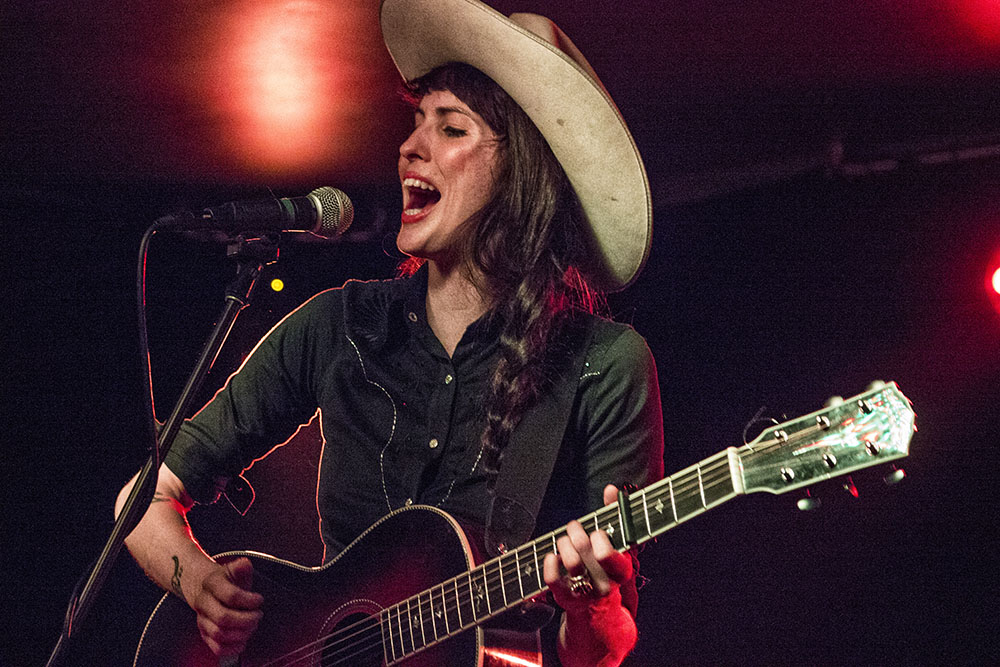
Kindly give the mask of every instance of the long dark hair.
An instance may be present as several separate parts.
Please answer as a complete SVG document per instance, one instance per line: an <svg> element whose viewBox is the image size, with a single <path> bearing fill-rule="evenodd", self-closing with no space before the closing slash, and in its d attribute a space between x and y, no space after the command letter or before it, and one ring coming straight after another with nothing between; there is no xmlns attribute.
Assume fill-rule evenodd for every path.
<svg viewBox="0 0 1000 667"><path fill-rule="evenodd" d="M519 105L490 78L469 65L451 62L408 84L405 95L414 105L430 91L450 91L484 119L499 139L497 183L489 201L468 224L462 237L465 271L489 304L489 316L501 322L500 358L492 377L482 440L481 464L488 473L496 473L501 452L526 409L530 408L550 383L554 364L562 357L561 337L573 311L593 312L603 301L580 273L588 258L588 234L579 202L566 175L544 138ZM422 262L413 257L402 264L401 273L412 273Z"/></svg>

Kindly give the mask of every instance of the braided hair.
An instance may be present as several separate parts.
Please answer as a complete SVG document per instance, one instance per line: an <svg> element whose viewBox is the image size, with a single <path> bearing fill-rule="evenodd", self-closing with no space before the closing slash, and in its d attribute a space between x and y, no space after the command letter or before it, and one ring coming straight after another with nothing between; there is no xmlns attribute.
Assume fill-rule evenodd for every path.
<svg viewBox="0 0 1000 667"><path fill-rule="evenodd" d="M594 312L602 298L590 288L580 271L589 256L586 226L578 200L565 173L538 129L513 99L485 74L466 64L450 62L407 84L404 94L413 105L431 91L450 91L484 119L498 138L498 168L494 191L485 206L469 221L462 237L463 270L488 302L488 315L501 323L500 357L492 376L485 411L481 464L494 483L501 453L525 411L531 407L551 383L554 367L562 352L562 335L574 311ZM424 260L409 257L400 267L401 274L412 274Z"/></svg>

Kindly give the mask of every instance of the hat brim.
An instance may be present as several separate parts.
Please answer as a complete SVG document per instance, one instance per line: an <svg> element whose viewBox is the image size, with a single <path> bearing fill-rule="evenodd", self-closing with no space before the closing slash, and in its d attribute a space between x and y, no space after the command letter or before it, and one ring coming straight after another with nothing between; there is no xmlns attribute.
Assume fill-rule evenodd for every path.
<svg viewBox="0 0 1000 667"><path fill-rule="evenodd" d="M592 246L597 256L587 272L592 285L607 292L623 289L635 279L648 257L652 232L652 207L648 180L638 149L621 115L602 85L562 50L477 0L383 0L380 17L383 37L391 57L405 80L417 79L443 63L459 62L474 66L495 81L519 104L543 135L574 188L592 233Z"/></svg>

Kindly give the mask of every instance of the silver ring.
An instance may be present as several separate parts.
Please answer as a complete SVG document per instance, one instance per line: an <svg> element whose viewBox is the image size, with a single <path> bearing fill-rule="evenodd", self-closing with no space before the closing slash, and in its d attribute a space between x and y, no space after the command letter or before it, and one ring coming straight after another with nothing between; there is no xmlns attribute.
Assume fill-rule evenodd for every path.
<svg viewBox="0 0 1000 667"><path fill-rule="evenodd" d="M576 597L582 597L590 595L593 590L593 584L588 573L581 575L568 576L568 586L570 593Z"/></svg>

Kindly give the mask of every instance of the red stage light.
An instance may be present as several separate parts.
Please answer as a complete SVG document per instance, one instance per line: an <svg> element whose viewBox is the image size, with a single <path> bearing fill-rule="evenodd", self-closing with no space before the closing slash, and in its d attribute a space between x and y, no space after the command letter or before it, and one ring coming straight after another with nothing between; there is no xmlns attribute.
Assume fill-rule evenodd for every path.
<svg viewBox="0 0 1000 667"><path fill-rule="evenodd" d="M214 112L218 139L232 159L260 174L303 175L327 170L338 161L353 158L365 148L358 127L375 106L385 101L377 89L381 72L373 62L373 41L367 33L377 29L370 6L331 3L318 0L244 0L227 3L200 39L201 43L216 45L198 87L201 102Z"/></svg>
<svg viewBox="0 0 1000 667"><path fill-rule="evenodd" d="M1000 247L993 254L984 277L985 288L995 311L1000 315Z"/></svg>
<svg viewBox="0 0 1000 667"><path fill-rule="evenodd" d="M234 13L231 46L223 61L231 88L220 101L233 115L235 135L233 145L244 160L260 168L282 170L319 166L326 152L326 143L336 130L335 115L327 110L338 89L338 72L326 62L331 12L322 10L318 3L306 1L259 4Z"/></svg>
<svg viewBox="0 0 1000 667"><path fill-rule="evenodd" d="M951 0L959 16L975 33L981 40L995 44L1000 44L1000 0Z"/></svg>

